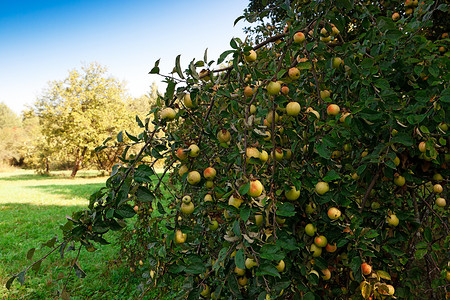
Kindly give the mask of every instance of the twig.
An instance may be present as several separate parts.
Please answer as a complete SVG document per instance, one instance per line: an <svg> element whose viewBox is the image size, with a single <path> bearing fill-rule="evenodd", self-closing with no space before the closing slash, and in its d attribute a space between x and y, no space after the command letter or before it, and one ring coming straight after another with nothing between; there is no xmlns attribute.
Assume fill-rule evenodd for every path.
<svg viewBox="0 0 450 300"><path fill-rule="evenodd" d="M380 167L377 172L373 178L366 191L362 202L361 207L359 212L361 213L362 212L364 208L369 195L375 184L380 174L381 170Z"/></svg>

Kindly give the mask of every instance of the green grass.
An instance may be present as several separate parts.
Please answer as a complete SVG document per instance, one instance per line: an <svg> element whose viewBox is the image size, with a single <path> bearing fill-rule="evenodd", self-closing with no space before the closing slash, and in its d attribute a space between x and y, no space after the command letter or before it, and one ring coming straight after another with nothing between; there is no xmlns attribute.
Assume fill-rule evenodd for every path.
<svg viewBox="0 0 450 300"><path fill-rule="evenodd" d="M51 175L38 175L30 171L19 170L11 173L0 173L0 299L50 299L55 298L57 289L61 289L63 280L55 281L61 271L67 274L69 268L62 266L75 256L75 252L71 251L71 256L61 260L58 253L52 254L42 265L40 270L36 273L31 270L27 272L25 284L21 287L16 279L10 291L5 288L5 284L9 277L25 269L32 262L26 259L26 252L33 247L37 249L33 259L37 259L46 254L49 248L41 248L41 243L45 242L61 232L58 227L66 222L65 216L87 206L89 196L104 185L106 177L97 177L97 172L79 172L76 179L71 179L68 172L56 172ZM131 285L127 285L127 276L128 268L118 262L119 248L113 244L119 235L113 233L105 236L113 245L102 246L92 254L82 250L80 257L80 265L88 275L83 279L74 278L69 281L67 289L73 299L133 299L137 293Z"/></svg>

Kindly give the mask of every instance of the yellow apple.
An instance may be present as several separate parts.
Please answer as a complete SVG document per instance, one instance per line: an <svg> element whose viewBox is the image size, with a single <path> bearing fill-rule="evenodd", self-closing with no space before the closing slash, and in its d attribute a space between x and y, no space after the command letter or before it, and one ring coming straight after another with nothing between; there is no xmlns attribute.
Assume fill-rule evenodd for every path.
<svg viewBox="0 0 450 300"><path fill-rule="evenodd" d="M188 167L185 165L181 165L178 171L178 173L180 176L184 176L182 175L189 171Z"/></svg>
<svg viewBox="0 0 450 300"><path fill-rule="evenodd" d="M320 195L322 195L329 191L329 184L326 182L318 182L315 187L315 191Z"/></svg>
<svg viewBox="0 0 450 300"><path fill-rule="evenodd" d="M297 80L300 76L300 72L298 68L297 67L293 67L288 70L288 74L289 78L293 80Z"/></svg>
<svg viewBox="0 0 450 300"><path fill-rule="evenodd" d="M242 277L238 278L238 283L240 286L244 286L247 285L248 281L248 278L244 276L245 277Z"/></svg>
<svg viewBox="0 0 450 300"><path fill-rule="evenodd" d="M192 171L188 173L187 180L189 184L194 185L195 185L200 182L201 178L201 176L199 172L197 171Z"/></svg>
<svg viewBox="0 0 450 300"><path fill-rule="evenodd" d="M245 273L245 269L241 269L236 266L234 270L235 274L239 276L243 276Z"/></svg>
<svg viewBox="0 0 450 300"><path fill-rule="evenodd" d="M240 206L243 202L243 200L239 198L236 198L232 195L231 195L228 201L228 204L237 208L241 207Z"/></svg>
<svg viewBox="0 0 450 300"><path fill-rule="evenodd" d="M272 112L274 111L269 111L266 116L266 119L269 125L272 124L273 120L274 113ZM278 122L279 118L279 116L277 112L275 112L275 123Z"/></svg>
<svg viewBox="0 0 450 300"><path fill-rule="evenodd" d="M212 202L213 200L212 195L210 194L206 194L204 197L204 201L207 202Z"/></svg>
<svg viewBox="0 0 450 300"><path fill-rule="evenodd" d="M289 102L286 107L286 111L287 115L292 116L298 116L300 112L301 108L300 104L298 102L292 101L293 102Z"/></svg>
<svg viewBox="0 0 450 300"><path fill-rule="evenodd" d="M284 271L285 269L285 262L282 260L281 260L276 267L276 268L280 273Z"/></svg>
<svg viewBox="0 0 450 300"><path fill-rule="evenodd" d="M221 129L223 130L219 130L218 134L217 132L217 137L220 143L226 143L230 141L231 139L231 135L229 131L225 129Z"/></svg>
<svg viewBox="0 0 450 300"><path fill-rule="evenodd" d="M193 102L190 96L190 94L186 94L183 99L184 105L188 108L195 108L196 106L195 102Z"/></svg>
<svg viewBox="0 0 450 300"><path fill-rule="evenodd" d="M186 203L182 203L181 206L181 212L186 215L189 215L193 213L194 209L195 208L193 203L191 202L187 203L186 205Z"/></svg>
<svg viewBox="0 0 450 300"><path fill-rule="evenodd" d="M305 233L309 236L314 236L317 230L317 228L312 224L310 223L305 226Z"/></svg>
<svg viewBox="0 0 450 300"><path fill-rule="evenodd" d="M399 222L399 221L398 217L394 214L392 214L387 217L387 221L389 225L389 226L394 227L398 226Z"/></svg>
<svg viewBox="0 0 450 300"><path fill-rule="evenodd" d="M268 151L263 150L260 152L260 156L259 158L262 162L266 162L268 160L269 156L267 152Z"/></svg>
<svg viewBox="0 0 450 300"><path fill-rule="evenodd" d="M426 143L422 141L422 142L419 143L418 147L420 152L425 153L426 151Z"/></svg>
<svg viewBox="0 0 450 300"><path fill-rule="evenodd" d="M394 180L394 184L395 184L400 187L404 186L406 182L405 178L404 177L399 175L400 176L395 177Z"/></svg>
<svg viewBox="0 0 450 300"><path fill-rule="evenodd" d="M266 87L267 91L269 95L275 95L279 94L279 93L281 89L281 84L278 82L271 81Z"/></svg>
<svg viewBox="0 0 450 300"><path fill-rule="evenodd" d="M320 96L322 100L325 100L326 98L330 98L331 94L329 90L322 90L324 91L320 91Z"/></svg>
<svg viewBox="0 0 450 300"><path fill-rule="evenodd" d="M176 115L176 114L175 110L169 107L165 108L160 112L160 117L164 120L170 121L175 119Z"/></svg>
<svg viewBox="0 0 450 300"><path fill-rule="evenodd" d="M437 194L438 194L442 193L443 189L442 185L438 184L435 184L433 187L433 192Z"/></svg>
<svg viewBox="0 0 450 300"><path fill-rule="evenodd" d="M331 220L335 220L339 218L341 215L341 211L338 209L334 207L330 207L332 208L329 208L328 213L327 211L328 216Z"/></svg>
<svg viewBox="0 0 450 300"><path fill-rule="evenodd" d="M303 32L298 32L294 34L293 39L294 43L303 43L305 40L305 36Z"/></svg>
<svg viewBox="0 0 450 300"><path fill-rule="evenodd" d="M181 230L177 230L175 234L175 243L180 244L184 243L186 240L187 236L188 235L184 233L183 234Z"/></svg>
<svg viewBox="0 0 450 300"><path fill-rule="evenodd" d="M248 147L246 150L247 163L249 163L251 158L259 159L260 157L260 153L258 149L253 147Z"/></svg>
<svg viewBox="0 0 450 300"><path fill-rule="evenodd" d="M196 157L198 156L200 152L200 148L195 144L191 144L193 145L190 145L188 149L190 150L189 155L191 157Z"/></svg>
<svg viewBox="0 0 450 300"><path fill-rule="evenodd" d="M435 204L440 207L445 207L446 205L446 200L444 198L440 197L435 200Z"/></svg>
<svg viewBox="0 0 450 300"><path fill-rule="evenodd" d="M318 257L320 256L322 252L322 248L317 246L314 244L313 243L310 247L310 252L312 252L312 256L314 257Z"/></svg>
<svg viewBox="0 0 450 300"><path fill-rule="evenodd" d="M298 190L294 187L296 186L291 186L291 189L289 191L285 191L285 195L287 199L293 201L298 199L300 195L300 190Z"/></svg>
<svg viewBox="0 0 450 300"><path fill-rule="evenodd" d="M257 53L253 50L250 50L248 55L245 55L245 60L248 62L252 62L256 61L257 57Z"/></svg>

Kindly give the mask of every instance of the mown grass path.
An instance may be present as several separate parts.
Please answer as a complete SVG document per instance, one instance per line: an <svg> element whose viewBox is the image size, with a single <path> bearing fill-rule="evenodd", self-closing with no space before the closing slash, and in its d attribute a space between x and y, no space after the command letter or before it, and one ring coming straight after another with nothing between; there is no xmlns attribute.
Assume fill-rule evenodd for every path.
<svg viewBox="0 0 450 300"><path fill-rule="evenodd" d="M71 179L68 172L57 172L49 176L38 175L30 171L16 171L11 173L0 173L0 299L51 299L55 297L57 289L62 287L63 280L55 280L61 272L67 274L67 269L62 265L70 260L69 255L62 261L58 253L54 253L48 260L43 263L40 270L37 274L31 270L27 273L25 285L21 287L17 280L10 291L6 290L5 284L11 274L15 274L26 268L32 262L26 259L26 253L30 248L37 247L33 260L45 255L49 248L40 249L42 243L61 233L58 227L66 222L65 216L87 206L89 196L104 185L106 177L97 177L95 172L80 172L76 179ZM81 252L80 265L88 276L82 280L71 279L68 285L68 290L73 299L133 299L132 291L120 287L114 283L123 281L127 269L114 264L119 252L118 246L109 245L100 247L95 253ZM113 242L117 235L111 234L108 239ZM51 264L57 260L61 263Z"/></svg>

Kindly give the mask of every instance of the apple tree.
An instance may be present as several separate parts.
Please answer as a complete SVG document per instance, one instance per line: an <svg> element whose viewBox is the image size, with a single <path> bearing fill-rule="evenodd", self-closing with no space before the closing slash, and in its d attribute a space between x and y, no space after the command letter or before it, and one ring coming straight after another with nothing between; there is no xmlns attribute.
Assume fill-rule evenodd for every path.
<svg viewBox="0 0 450 300"><path fill-rule="evenodd" d="M277 21L263 18L273 7L256 12L246 11L244 17L250 21L258 21L245 41L233 38L228 49L215 61L209 61L205 51L203 60L192 60L184 71L177 56L173 75L161 74L158 60L150 73L163 75L168 87L146 120L137 119L143 132L129 139L145 144L137 155L121 154L121 164L115 166L105 188L92 195L89 208L72 216L64 227L64 239L58 245L63 253L69 244L92 251L97 243L105 243L104 234L110 230L123 230L122 256L130 265L130 271L142 277L142 295L156 287L162 296L222 299L416 299L418 294L428 299L443 299L450 291L448 187L449 175L448 131L450 94L448 68L448 29L436 23L448 9L446 1L396 1L344 1L284 1L276 7L285 11ZM167 166L162 174L155 173L154 164L164 158ZM125 219L133 217L138 213L132 229L126 229ZM224 63L228 66L218 69L211 66Z"/></svg>

